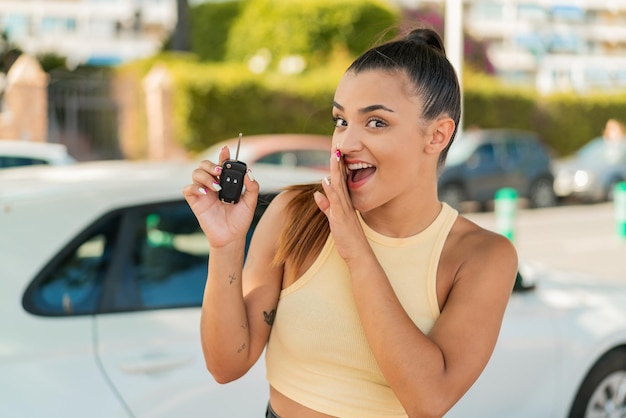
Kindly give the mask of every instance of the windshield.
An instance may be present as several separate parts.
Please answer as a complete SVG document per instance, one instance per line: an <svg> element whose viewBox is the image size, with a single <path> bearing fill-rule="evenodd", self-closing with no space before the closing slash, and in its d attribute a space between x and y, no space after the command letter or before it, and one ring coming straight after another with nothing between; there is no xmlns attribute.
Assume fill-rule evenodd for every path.
<svg viewBox="0 0 626 418"><path fill-rule="evenodd" d="M578 158L583 161L590 162L599 162L597 161L612 162L623 161L626 157L626 141L611 142L607 142L601 137L589 142L578 151Z"/></svg>
<svg viewBox="0 0 626 418"><path fill-rule="evenodd" d="M465 162L476 148L477 142L470 138L464 137L460 137L454 141L450 148L446 161L446 165L457 165Z"/></svg>

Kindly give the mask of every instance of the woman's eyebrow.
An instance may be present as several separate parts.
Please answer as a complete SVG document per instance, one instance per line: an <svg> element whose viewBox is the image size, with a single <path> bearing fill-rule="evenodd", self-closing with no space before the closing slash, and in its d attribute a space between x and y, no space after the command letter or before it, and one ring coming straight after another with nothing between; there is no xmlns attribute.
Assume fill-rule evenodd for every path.
<svg viewBox="0 0 626 418"><path fill-rule="evenodd" d="M378 110L382 110L393 113L395 111L382 104L375 104L373 105L367 106L361 109L359 109L359 113L364 114L372 112ZM333 102L333 106L341 111L344 111L344 108L338 103L334 101Z"/></svg>
<svg viewBox="0 0 626 418"><path fill-rule="evenodd" d="M394 113L393 112L395 111L381 104L374 104L376 105L371 105L363 108L359 110L359 113L364 114L372 112L377 110L381 110Z"/></svg>

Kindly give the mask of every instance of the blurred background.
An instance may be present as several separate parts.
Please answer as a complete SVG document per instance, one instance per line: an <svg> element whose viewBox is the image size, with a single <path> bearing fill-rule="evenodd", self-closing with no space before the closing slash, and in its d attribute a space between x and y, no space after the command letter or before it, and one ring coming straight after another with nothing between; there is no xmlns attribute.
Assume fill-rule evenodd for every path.
<svg viewBox="0 0 626 418"><path fill-rule="evenodd" d="M208 1L196 0L0 0L0 101L0 138L65 144L76 160L188 158L236 134L297 133L331 135L330 105L335 86L350 60L370 45L415 25L432 26L445 35L446 5L454 4L461 15L456 17L462 28L462 65L457 66L463 81L464 97L463 127L524 129L537 133L555 157L568 155L602 133L607 120L626 116L626 1L558 0L401 0L301 0L296 2L283 0Z"/></svg>
<svg viewBox="0 0 626 418"><path fill-rule="evenodd" d="M441 33L463 88L462 126L439 177L439 198L466 212L469 220L512 239L520 257L520 270L492 361L475 386L448 417L626 417L626 140L626 0L4 0L0 0L0 276L0 417L196 417L251 417L265 409L268 397L263 359L243 378L228 385L216 384L206 372L198 330L209 245L181 192L200 158L215 159L220 147L244 133L240 157L253 167L263 191L250 233L270 200L287 183L318 181L326 175L332 130L331 105L336 85L351 61L368 47L418 26L432 27Z"/></svg>

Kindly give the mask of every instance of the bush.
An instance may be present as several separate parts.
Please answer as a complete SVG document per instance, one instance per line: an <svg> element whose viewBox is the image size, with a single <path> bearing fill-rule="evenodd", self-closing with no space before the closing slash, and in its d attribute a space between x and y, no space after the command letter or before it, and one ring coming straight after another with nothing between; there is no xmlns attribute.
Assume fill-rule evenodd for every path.
<svg viewBox="0 0 626 418"><path fill-rule="evenodd" d="M275 69L282 58L295 55L304 57L309 67L324 65L339 49L347 49L348 55L358 55L382 35L384 31L398 22L399 16L397 11L381 0L301 0L297 2L290 0L249 0L244 9L234 23L227 45L227 59L236 62L245 62L260 51L267 51L271 60L270 67Z"/></svg>
<svg viewBox="0 0 626 418"><path fill-rule="evenodd" d="M207 61L224 61L226 54L226 45L233 22L239 15L243 7L244 3L240 1L228 1L224 2L218 2L202 3L191 7L191 12L189 13L190 25L190 44L192 52L196 54L200 60Z"/></svg>
<svg viewBox="0 0 626 418"><path fill-rule="evenodd" d="M267 133L312 133L329 134L333 131L330 113L334 87L330 88L327 82L319 83L314 77L302 76L295 80L285 81L284 77L280 85L271 77L252 74L246 67L237 64L217 65L188 63L171 67L175 85L175 115L176 139L190 152L198 152L219 141L234 136L241 132L247 135Z"/></svg>

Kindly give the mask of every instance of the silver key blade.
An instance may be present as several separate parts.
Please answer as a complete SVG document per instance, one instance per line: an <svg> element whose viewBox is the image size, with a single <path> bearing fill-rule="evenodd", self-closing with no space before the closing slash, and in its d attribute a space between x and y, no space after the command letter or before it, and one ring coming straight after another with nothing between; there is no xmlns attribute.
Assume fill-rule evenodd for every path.
<svg viewBox="0 0 626 418"><path fill-rule="evenodd" d="M242 133L239 133L238 141L237 146L235 158L235 160L238 160L238 158L240 147L242 137Z"/></svg>

